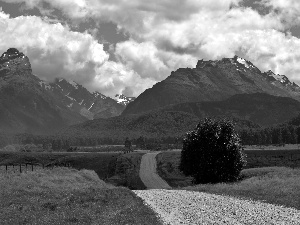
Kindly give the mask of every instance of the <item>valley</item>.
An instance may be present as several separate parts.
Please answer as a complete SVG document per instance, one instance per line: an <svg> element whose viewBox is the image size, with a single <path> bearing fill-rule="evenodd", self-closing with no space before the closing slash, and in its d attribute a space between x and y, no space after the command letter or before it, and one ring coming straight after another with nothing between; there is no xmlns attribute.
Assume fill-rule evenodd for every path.
<svg viewBox="0 0 300 225"><path fill-rule="evenodd" d="M111 220L117 224L130 223L139 225L146 215L149 224L164 224L164 219L157 217L157 213L165 213L156 208L161 204L173 205L166 200L159 202L150 199L155 195L172 199L179 196L187 196L192 193L194 197L205 195L210 201L209 208L215 195L224 195L232 201L246 206L248 200L257 202L262 201L272 204L278 204L291 209L299 210L298 197L300 157L297 143L300 143L300 87L285 76L276 74L271 71L262 72L250 62L237 56L214 61L199 60L196 68L181 68L171 73L169 77L148 89L136 98L118 94L114 98L106 96L96 91L92 92L76 82L59 78L51 82L44 81L33 74L28 57L12 47L0 57L0 174L3 178L0 184L5 200L0 206L8 216L5 221L34 223L43 220L55 222L59 220L67 224L76 223L81 224L99 221L109 225ZM198 123L209 117L217 120L228 119L234 122L236 130L246 148L247 164L242 170L238 181L230 183L204 184L196 185L191 177L183 174L179 167L184 138ZM14 193L25 193L21 203L8 191L14 178L21 183L14 189ZM132 144L132 152L125 153L124 141L128 137ZM11 204L20 209L15 218L8 209ZM36 175L48 183L33 183ZM32 199L33 195L38 195L39 201ZM99 215L99 207L106 209ZM47 211L47 217L39 216ZM195 204L187 200L186 205ZM266 187L273 183L271 190ZM146 189L160 188L156 191ZM0 220L5 217L0 213ZM24 214L29 214L24 221ZM165 189L172 189L168 193Z"/></svg>

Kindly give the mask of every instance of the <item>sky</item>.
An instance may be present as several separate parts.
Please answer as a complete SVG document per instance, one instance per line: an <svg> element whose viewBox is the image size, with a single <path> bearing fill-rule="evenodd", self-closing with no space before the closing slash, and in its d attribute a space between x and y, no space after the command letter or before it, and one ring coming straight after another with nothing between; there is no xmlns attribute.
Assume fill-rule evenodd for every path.
<svg viewBox="0 0 300 225"><path fill-rule="evenodd" d="M57 77L73 80L83 85L91 91L98 91L106 95L124 94L128 96L137 96L146 89L151 87L156 83L165 79L175 70L187 67L194 68L199 59L210 60L215 60L232 57L237 55L251 61L255 65L263 72L269 70L286 76L295 83L300 83L300 0L139 0L0 0L0 55L11 47L15 47L28 56L32 65L33 73L42 79L52 81Z"/></svg>

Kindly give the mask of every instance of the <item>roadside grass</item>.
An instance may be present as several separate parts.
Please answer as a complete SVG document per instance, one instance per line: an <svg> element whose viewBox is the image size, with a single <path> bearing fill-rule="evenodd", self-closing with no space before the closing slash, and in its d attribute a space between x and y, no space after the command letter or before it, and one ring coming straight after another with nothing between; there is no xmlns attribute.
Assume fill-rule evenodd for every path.
<svg viewBox="0 0 300 225"><path fill-rule="evenodd" d="M178 169L180 162L181 152L176 151L165 151L167 152L163 152L159 153L156 157L157 165L157 171L158 175L164 179L170 186L175 188L178 187L183 187L187 186L192 185L192 179L191 177L187 177Z"/></svg>
<svg viewBox="0 0 300 225"><path fill-rule="evenodd" d="M256 168L246 169L241 172L242 180L238 182L230 183L208 184L203 184L194 186L186 187L184 189L193 191L197 191L231 196L249 199L258 200L269 203L273 204L282 205L288 207L292 207L300 210L300 169L294 169L282 167L267 167L263 168Z"/></svg>
<svg viewBox="0 0 300 225"><path fill-rule="evenodd" d="M128 153L126 154L120 155L117 159L115 165L115 171L114 176L110 177L107 181L117 186L125 186L133 190L142 190L146 189L146 187L139 177L139 173L141 160L142 156L146 153Z"/></svg>
<svg viewBox="0 0 300 225"><path fill-rule="evenodd" d="M175 188L218 194L263 201L274 204L282 205L295 208L300 209L300 168L295 169L284 167L274 167L274 161L270 161L266 158L260 160L253 159L251 154L248 155L248 160L254 160L259 168L246 168L241 173L241 181L230 183L209 184L192 186L192 179L183 175L178 168L180 160L180 152L162 152L157 157L157 170L159 175L169 183L169 185ZM282 164L285 163L283 158ZM262 167L265 165L270 167ZM256 149L257 154L259 153Z"/></svg>
<svg viewBox="0 0 300 225"><path fill-rule="evenodd" d="M270 150L248 150L244 152L247 154L247 164L246 169L250 168L269 167L283 167L300 168L300 151L296 150L278 150L274 151ZM169 183L170 186L174 187L178 187L187 186L192 184L192 179L183 175L179 168L181 153L180 151L166 151L157 155L157 171L160 176Z"/></svg>
<svg viewBox="0 0 300 225"><path fill-rule="evenodd" d="M46 169L25 173L0 174L0 218L1 224L104 224L162 224L151 209L144 205L141 199L139 198L127 188L117 188L104 182L98 178L97 174L93 171L84 170L78 171L74 169L62 168L55 168L51 170Z"/></svg>

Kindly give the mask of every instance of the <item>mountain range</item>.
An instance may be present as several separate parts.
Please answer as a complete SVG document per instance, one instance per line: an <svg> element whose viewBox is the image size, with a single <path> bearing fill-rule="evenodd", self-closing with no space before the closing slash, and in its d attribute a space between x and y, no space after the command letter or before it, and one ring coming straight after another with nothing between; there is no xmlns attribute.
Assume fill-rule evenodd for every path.
<svg viewBox="0 0 300 225"><path fill-rule="evenodd" d="M300 87L283 75L276 74L271 71L262 72L250 62L237 56L213 61L199 60L195 68L181 68L173 72L164 80L159 82L136 98L117 94L113 99L98 92L91 92L76 82L58 78L51 82L44 81L32 74L29 58L14 48L10 48L0 58L0 131L7 132L49 133L62 129L59 134L65 136L81 136L90 137L94 136L124 138L124 136L137 137L141 135L147 135L152 137L173 136L180 136L195 126L199 120L208 117L229 117L235 121L238 129L266 127L286 122L300 113Z"/></svg>
<svg viewBox="0 0 300 225"><path fill-rule="evenodd" d="M97 92L90 93L85 87L75 82L57 78L54 82L46 82L33 75L31 65L28 57L14 48L10 48L0 56L0 131L5 132L12 132L47 133L70 125L75 124L96 118L107 118L120 115L128 103L134 100L134 98L128 98L123 95L116 95L114 99Z"/></svg>

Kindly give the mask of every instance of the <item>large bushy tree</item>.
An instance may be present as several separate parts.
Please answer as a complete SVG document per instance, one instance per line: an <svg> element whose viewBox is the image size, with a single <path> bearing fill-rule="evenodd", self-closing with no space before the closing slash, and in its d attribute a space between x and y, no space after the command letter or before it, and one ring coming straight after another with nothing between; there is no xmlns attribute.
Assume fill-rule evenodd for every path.
<svg viewBox="0 0 300 225"><path fill-rule="evenodd" d="M200 122L194 130L187 133L185 138L183 141L183 148L181 154L180 169L185 175L193 177L196 184L203 183L207 183L228 182L237 180L242 169L246 162L246 157L243 151L238 134L235 132L233 123L227 119L216 120L208 118L201 122Z"/></svg>

